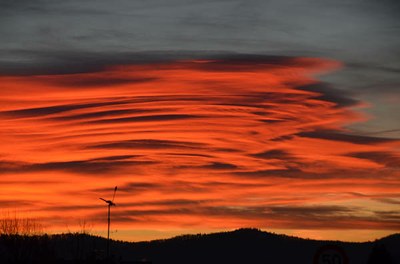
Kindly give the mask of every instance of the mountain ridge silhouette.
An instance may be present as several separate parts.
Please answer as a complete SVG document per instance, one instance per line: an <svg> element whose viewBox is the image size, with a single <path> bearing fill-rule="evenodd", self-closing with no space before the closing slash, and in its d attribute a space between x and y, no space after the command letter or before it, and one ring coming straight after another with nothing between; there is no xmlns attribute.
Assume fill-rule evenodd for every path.
<svg viewBox="0 0 400 264"><path fill-rule="evenodd" d="M400 264L400 234L393 234L373 241L361 242L350 242L307 239L291 236L272 233L253 228L243 228L232 231L221 232L206 234L197 234L181 235L166 239L159 239L150 241L132 242L111 240L111 253L113 257L113 263L189 263L193 264L208 263L227 263L231 264L248 263L298 263L313 264L317 254L326 247L341 250L348 260L348 264ZM85 234L69 234L47 235L26 238L22 239L14 236L14 245L31 250L26 259L30 261L9 262L3 261L4 257L10 252L10 236L0 236L0 263L98 263L103 263L106 244L106 238ZM45 248L48 252L34 257L35 253ZM344 262L320 262L315 263L330 264L347 264ZM46 254L52 257L47 262L40 258ZM29 257L37 260L32 262ZM56 262L50 261L56 259Z"/></svg>

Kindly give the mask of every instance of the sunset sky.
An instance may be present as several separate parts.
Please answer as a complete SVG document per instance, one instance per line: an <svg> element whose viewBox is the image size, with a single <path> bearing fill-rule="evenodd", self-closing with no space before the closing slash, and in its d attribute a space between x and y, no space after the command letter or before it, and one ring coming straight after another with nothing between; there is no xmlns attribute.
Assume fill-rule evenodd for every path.
<svg viewBox="0 0 400 264"><path fill-rule="evenodd" d="M49 233L79 230L80 223L86 220L94 234L105 235L107 210L100 197L110 199L117 184L116 207L112 209L112 238L133 241L161 238L188 233L211 232L248 227L309 238L365 241L400 231L400 22L396 15L400 10L400 4L392 0L304 1L279 0L139 1L52 1L48 0L20 1L0 1L0 213L38 218Z"/></svg>

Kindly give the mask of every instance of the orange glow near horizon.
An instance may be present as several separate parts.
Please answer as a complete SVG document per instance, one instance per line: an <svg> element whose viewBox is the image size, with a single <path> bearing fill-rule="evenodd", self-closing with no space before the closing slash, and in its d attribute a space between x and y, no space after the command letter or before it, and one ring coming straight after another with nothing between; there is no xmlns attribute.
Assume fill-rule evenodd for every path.
<svg viewBox="0 0 400 264"><path fill-rule="evenodd" d="M351 108L367 103L353 101L341 94L335 94L312 76L341 68L340 63L324 59L306 58L293 58L280 61L204 60L114 66L97 72L58 75L0 76L0 111L2 147L0 151L0 203L3 211L14 211L37 218L52 230L65 230L66 226L75 227L84 220L99 230L105 226L106 207L98 197L111 198L114 185L119 187L112 215L112 226L120 231L113 237L130 240L153 239L172 234L225 230L243 227L255 227L267 230L280 230L305 237L334 239L334 233L357 229L353 236L347 234L345 239L355 241L368 237L365 232L378 235L400 231L400 203L399 140L353 134L346 126L367 119Z"/></svg>

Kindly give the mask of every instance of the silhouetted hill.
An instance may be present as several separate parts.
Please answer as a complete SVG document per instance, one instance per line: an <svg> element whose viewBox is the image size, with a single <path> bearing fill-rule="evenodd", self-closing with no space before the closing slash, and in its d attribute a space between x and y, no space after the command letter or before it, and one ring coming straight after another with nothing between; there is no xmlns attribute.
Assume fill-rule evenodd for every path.
<svg viewBox="0 0 400 264"><path fill-rule="evenodd" d="M299 238L265 232L255 229L239 229L234 231L209 234L186 235L178 236L173 238L146 242L134 242L112 241L111 247L114 263L141 263L132 261L148 260L153 263L200 264L227 263L231 264L256 263L299 263L312 264L316 255L319 256L316 263L331 264L345 264L345 256L347 256L349 264L400 264L400 234L392 235L372 242L354 243L335 241L322 241ZM0 263L101 263L105 256L106 239L99 237L81 234L69 234L65 235L59 235L31 237L0 236ZM25 256L20 252L25 251Z"/></svg>

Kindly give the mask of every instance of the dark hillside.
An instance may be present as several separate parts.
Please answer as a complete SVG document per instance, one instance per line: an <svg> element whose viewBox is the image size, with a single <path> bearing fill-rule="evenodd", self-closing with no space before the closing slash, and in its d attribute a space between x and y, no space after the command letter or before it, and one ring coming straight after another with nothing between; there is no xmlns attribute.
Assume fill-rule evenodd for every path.
<svg viewBox="0 0 400 264"><path fill-rule="evenodd" d="M317 263L336 264L346 264L343 256L348 258L348 264L400 264L400 234L392 235L373 242L357 243L351 243L336 241L324 241L310 240L265 232L255 229L241 229L230 232L224 232L209 234L185 235L168 239L133 243L118 241L112 241L111 250L113 257L113 263L139 263L133 261L147 260L153 263L190 264L205 263L209 264L218 263L240 264L247 263L313 263L315 255L319 252L320 256ZM19 263L104 263L106 243L105 238L81 234L65 234L61 235L24 237L20 236L0 236L0 259L2 264Z"/></svg>

